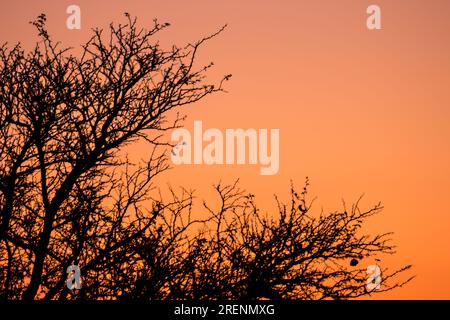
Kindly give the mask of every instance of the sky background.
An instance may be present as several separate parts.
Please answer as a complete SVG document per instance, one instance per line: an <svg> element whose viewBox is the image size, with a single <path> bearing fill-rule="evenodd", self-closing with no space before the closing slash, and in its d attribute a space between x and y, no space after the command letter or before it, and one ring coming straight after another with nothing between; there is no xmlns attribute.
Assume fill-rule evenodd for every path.
<svg viewBox="0 0 450 320"><path fill-rule="evenodd" d="M202 120L204 128L280 128L280 170L276 176L260 176L259 165L179 166L165 174L163 182L197 189L198 197L211 198L211 185L219 181L231 182L240 177L241 186L255 194L258 204L269 211L275 208L273 193L287 200L291 178L301 188L307 175L311 181L311 197L317 197L313 211L342 209L342 198L350 205L363 194L362 208L367 208L380 200L386 207L381 215L368 221L367 231L371 233L393 231L398 254L381 260L381 265L393 268L412 263L415 280L406 287L378 296L382 298L415 299L450 299L450 41L450 0L422 0L370 1L360 0L258 1L248 0L206 1L103 0L75 1L28 0L2 1L0 13L0 40L14 43L20 40L28 49L36 41L36 32L28 22L41 13L47 13L50 33L66 46L77 47L88 38L91 28L125 20L123 12L138 16L141 25L151 27L153 17L173 25L163 33L163 43L185 44L217 31L223 24L228 24L226 30L207 44L200 53L199 62L205 64L214 61L215 67L210 73L210 81L218 81L224 74L233 73L233 79L225 85L228 93L220 93L182 110L187 115L186 128L192 128L193 120ZM366 8L372 4L380 5L382 12L382 30L369 31L366 27ZM82 30L67 30L66 25L66 8L72 4L81 6ZM143 146L134 146L128 152L145 158L150 150Z"/></svg>

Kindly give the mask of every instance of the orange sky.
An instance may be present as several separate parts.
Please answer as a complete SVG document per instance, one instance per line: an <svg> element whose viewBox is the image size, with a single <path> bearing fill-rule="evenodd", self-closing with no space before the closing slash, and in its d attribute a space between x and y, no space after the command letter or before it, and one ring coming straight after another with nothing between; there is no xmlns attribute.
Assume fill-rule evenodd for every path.
<svg viewBox="0 0 450 320"><path fill-rule="evenodd" d="M280 128L280 172L274 176L260 176L258 166L205 166L179 166L167 173L164 179L174 185L183 185L197 189L197 196L210 195L210 186L220 180L230 182L239 177L243 186L256 195L262 208L274 208L271 196L275 192L284 197L288 196L290 178L301 187L305 176L309 176L312 184L311 195L318 196L315 209L340 209L342 198L349 204L365 192L363 204L368 206L380 200L386 206L383 215L371 220L370 232L394 231L398 254L381 262L393 267L411 263L417 278L407 286L382 296L383 298L450 299L450 196L450 125L450 2L446 0L420 0L374 1L357 0L228 1L80 0L75 1L49 0L32 1L16 0L2 3L0 14L0 40L13 42L20 41L29 46L36 40L35 32L28 22L42 12L47 13L50 32L65 45L77 46L87 38L90 28L121 20L125 11L138 16L142 25L150 25L153 18L170 22L173 26L164 33L167 39L180 45L215 31L225 23L229 25L225 32L210 42L199 55L201 62L216 62L210 79L219 79L221 75L232 73L234 78L227 85L228 93L215 95L183 111L188 116L186 127L191 128L194 120L202 120L204 128ZM369 31L366 27L366 8L371 4L378 4L382 11L382 31ZM65 26L67 5L78 4L82 11L82 30L68 30ZM135 147L132 152L145 157L145 148Z"/></svg>

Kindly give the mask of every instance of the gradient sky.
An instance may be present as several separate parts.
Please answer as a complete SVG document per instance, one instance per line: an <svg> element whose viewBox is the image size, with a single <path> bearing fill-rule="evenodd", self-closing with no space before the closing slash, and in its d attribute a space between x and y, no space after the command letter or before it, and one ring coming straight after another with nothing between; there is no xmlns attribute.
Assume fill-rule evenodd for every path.
<svg viewBox="0 0 450 320"><path fill-rule="evenodd" d="M44 11L47 15L50 32L65 45L76 47L86 40L92 27L105 26L112 21L123 21L123 11L138 16L141 24L150 26L153 18L170 22L173 26L164 33L164 40L182 45L215 31L224 24L228 24L226 31L208 43L199 56L201 63L216 62L209 79L218 80L224 74L233 73L233 78L226 86L228 93L214 95L195 105L181 110L188 115L186 127L191 128L194 120L202 120L205 128L280 128L280 172L274 176L259 176L259 166L179 166L167 173L164 181L197 189L197 195L209 198L211 185L219 181L231 182L239 176L242 186L254 193L262 208L275 209L272 194L288 197L290 178L301 188L305 175L311 178L311 195L317 196L315 209L335 210L341 208L342 200L351 203L364 193L363 207L381 201L385 207L382 215L370 220L369 233L393 231L399 253L380 262L390 267L412 264L417 278L407 286L382 296L383 298L450 299L450 97L450 0L426 0L367 1L363 0L277 1L232 0L222 1L165 1L143 0L111 1L104 0L50 1L2 0L0 14L0 40L12 42L22 41L29 48L36 39L35 32L28 22ZM382 12L382 30L370 31L366 28L366 8L371 4L380 5ZM65 26L67 5L78 4L82 11L82 30L68 30ZM129 151L145 158L146 147L134 147Z"/></svg>

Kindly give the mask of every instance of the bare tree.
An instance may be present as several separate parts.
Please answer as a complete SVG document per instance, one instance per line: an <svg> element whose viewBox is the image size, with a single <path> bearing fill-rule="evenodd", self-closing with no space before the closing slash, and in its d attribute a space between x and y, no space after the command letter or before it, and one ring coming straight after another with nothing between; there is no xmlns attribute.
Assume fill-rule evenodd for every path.
<svg viewBox="0 0 450 320"><path fill-rule="evenodd" d="M222 204L216 211L205 203L206 214L201 220L193 212L193 193L183 189L181 193L171 191L171 200L151 196L156 186L153 179L168 168L165 152L164 132L179 126L183 118L178 116L172 121L167 120L169 112L181 106L195 103L210 94L221 91L228 74L216 85L205 84L205 74L212 64L199 68L194 64L198 48L221 31L181 48L174 46L168 50L162 49L154 35L169 26L155 21L151 30L139 29L136 20L126 14L126 24L111 24L107 32L97 28L77 56L53 40L46 31L44 14L33 22L41 38L31 52L26 52L18 45L10 47L5 43L0 49L0 296L4 299L132 299L301 298L312 299L357 297L365 294L365 270L347 266L349 259L361 259L381 253L394 253L387 234L371 237L358 234L362 221L381 210L380 205L362 213L356 204L352 210L314 217L306 200L306 189L299 195L292 189L292 202L289 207L278 202L278 213L273 216L262 215L251 196L240 190L236 184L216 187ZM126 146L139 141L148 141L152 150L147 161L134 163L121 154ZM75 292L66 287L66 268L75 263L82 268L83 288ZM409 266L390 274L384 273L383 290L390 290L406 282L388 282Z"/></svg>
<svg viewBox="0 0 450 320"><path fill-rule="evenodd" d="M393 271L382 269L382 286L374 292L367 288L367 266L384 255L395 253L390 237L391 232L370 237L362 232L364 222L383 208L378 204L365 211L360 210L358 201L348 212L344 206L342 211L314 214L311 210L312 201L307 200L308 179L300 195L291 187L291 201L287 205L276 200L278 210L273 214L263 214L256 206L254 196L239 188L237 181L231 185L217 185L216 190L220 200L220 206L214 210L205 202L204 206L209 213L203 221L194 221L189 214L192 210L191 195L175 202L177 206L161 216L169 216L179 223L163 221L158 223L159 234L140 238L132 247L139 253L143 252L141 273L136 273L136 280L131 281L124 298L155 299L180 298L199 300L220 299L349 299L387 291L403 286L413 278L404 276L402 281L398 276L412 266L408 265ZM195 225L194 231L185 231Z"/></svg>
<svg viewBox="0 0 450 320"><path fill-rule="evenodd" d="M123 25L110 25L108 35L102 30L94 30L92 38L82 47L82 53L79 57L71 54L69 49L60 49L60 44L53 41L46 31L44 14L33 23L39 32L40 39L33 51L26 53L18 45L10 49L6 44L1 47L0 120L0 166L1 188L0 255L2 295L7 298L33 299L39 297L54 298L63 286L67 264L81 262L90 270L98 270L128 258L125 246L147 230L158 212L140 207L152 185L152 178L166 169L164 154L157 152L164 131L179 126L180 117L169 123L166 116L170 110L193 103L212 93L221 91L221 81L218 86L204 84L204 75L210 65L196 69L194 62L198 48L215 34L182 48L174 46L168 50L163 49L153 37L169 25L156 22L150 30L139 29L135 20L127 14L127 23ZM155 148L147 162L136 169L129 160L116 156L123 147L140 139L148 141Z"/></svg>

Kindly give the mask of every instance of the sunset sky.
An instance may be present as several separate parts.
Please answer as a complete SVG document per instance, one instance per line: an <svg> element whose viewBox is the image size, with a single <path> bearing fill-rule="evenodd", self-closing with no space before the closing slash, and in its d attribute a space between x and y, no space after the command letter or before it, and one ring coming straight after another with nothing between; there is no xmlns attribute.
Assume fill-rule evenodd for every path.
<svg viewBox="0 0 450 320"><path fill-rule="evenodd" d="M195 189L198 197L207 199L212 195L211 186L219 181L231 182L240 177L241 186L255 194L258 204L268 211L275 209L273 193L287 199L291 179L301 188L307 175L311 182L311 197L317 197L313 211L342 209L342 198L349 205L364 194L362 205L365 209L381 200L385 208L381 215L370 220L366 230L370 233L393 231L398 254L381 259L380 265L394 268L411 263L416 277L408 286L377 297L392 299L450 299L450 8L450 0L372 0L308 0L270 1L240 0L214 1L208 0L180 1L129 0L125 1L89 0L66 1L62 0L15 0L2 3L0 13L0 40L14 43L20 41L29 49L36 40L36 32L28 22L42 13L47 13L50 34L65 46L77 47L87 40L92 27L105 27L111 22L125 21L122 13L127 12L138 17L140 25L150 27L154 18L172 25L162 33L162 43L183 45L215 32L224 25L228 25L224 32L207 43L199 54L199 65L214 61L215 66L209 74L209 81L218 82L225 73L234 75L226 85L227 93L219 93L179 111L188 116L184 125L191 131L194 120L201 120L205 129L250 128L280 129L280 171L274 176L260 176L259 165L196 165L176 166L162 177L161 185L183 186ZM367 7L372 4L380 5L382 15L382 30L367 30ZM73 3L81 7L81 30L66 29L66 8ZM151 151L143 144L131 147L129 152L138 157L144 157Z"/></svg>

